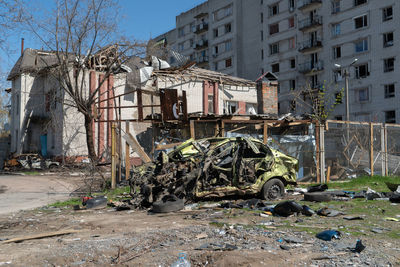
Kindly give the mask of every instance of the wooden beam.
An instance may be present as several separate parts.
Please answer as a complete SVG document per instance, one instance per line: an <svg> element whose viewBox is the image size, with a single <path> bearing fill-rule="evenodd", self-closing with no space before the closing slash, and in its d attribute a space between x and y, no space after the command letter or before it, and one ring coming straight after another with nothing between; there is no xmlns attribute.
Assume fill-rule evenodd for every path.
<svg viewBox="0 0 400 267"><path fill-rule="evenodd" d="M266 121L264 121L263 126L263 143L266 144L268 143L268 125Z"/></svg>
<svg viewBox="0 0 400 267"><path fill-rule="evenodd" d="M142 91L143 90L139 89L137 91L137 95L138 111L138 119L139 121L143 121L143 110L142 95Z"/></svg>
<svg viewBox="0 0 400 267"><path fill-rule="evenodd" d="M133 150L139 154L139 156L143 161L143 162L147 163L151 162L151 160L144 150L140 145L136 139L129 133L125 133L125 134L123 137L129 144L132 148Z"/></svg>
<svg viewBox="0 0 400 267"><path fill-rule="evenodd" d="M111 149L111 157L112 155L111 162L111 188L114 189L116 188L116 127L115 123L112 123L112 129L111 136L112 140Z"/></svg>
<svg viewBox="0 0 400 267"><path fill-rule="evenodd" d="M4 244L16 242L21 242L26 240L39 239L48 237L52 237L57 236L70 234L80 232L79 230L75 230L71 229L72 230L64 230L52 232L43 233L39 234L23 236L24 237L13 238L8 240L2 241L2 244Z"/></svg>
<svg viewBox="0 0 400 267"><path fill-rule="evenodd" d="M130 147L128 143L129 142L125 142L125 180L129 180L130 168ZM129 133L130 131L130 126L129 122L125 122L125 132Z"/></svg>

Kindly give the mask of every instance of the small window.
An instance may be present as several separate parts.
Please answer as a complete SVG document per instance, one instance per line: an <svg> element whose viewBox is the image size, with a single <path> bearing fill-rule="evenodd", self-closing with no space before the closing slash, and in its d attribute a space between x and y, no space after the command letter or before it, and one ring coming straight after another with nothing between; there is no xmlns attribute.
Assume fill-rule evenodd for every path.
<svg viewBox="0 0 400 267"><path fill-rule="evenodd" d="M384 85L384 97L387 98L391 98L395 97L395 85L393 84L388 84Z"/></svg>
<svg viewBox="0 0 400 267"><path fill-rule="evenodd" d="M271 44L270 47L270 55L271 55L279 53L279 43L273 43L275 44Z"/></svg>
<svg viewBox="0 0 400 267"><path fill-rule="evenodd" d="M265 50L261 49L261 60L265 59L264 58L264 51Z"/></svg>
<svg viewBox="0 0 400 267"><path fill-rule="evenodd" d="M218 37L219 36L219 32L217 27L216 29L213 30L213 34L214 38Z"/></svg>
<svg viewBox="0 0 400 267"><path fill-rule="evenodd" d="M293 69L296 67L296 60L294 59L290 59L290 68Z"/></svg>
<svg viewBox="0 0 400 267"><path fill-rule="evenodd" d="M385 8L382 10L383 14L383 21L393 20L391 19L393 19L393 10L391 6L386 8Z"/></svg>
<svg viewBox="0 0 400 267"><path fill-rule="evenodd" d="M274 34L279 32L279 24L277 23L275 24L271 24L269 27L269 31L270 35Z"/></svg>
<svg viewBox="0 0 400 267"><path fill-rule="evenodd" d="M334 47L333 50L333 58L336 59L341 58L341 46L336 46L338 47Z"/></svg>
<svg viewBox="0 0 400 267"><path fill-rule="evenodd" d="M289 38L288 42L289 40L289 49L295 49L295 45L296 47L295 42L295 37L291 37L293 38Z"/></svg>
<svg viewBox="0 0 400 267"><path fill-rule="evenodd" d="M231 24L232 23L229 23L225 25L225 33L230 33L232 29Z"/></svg>
<svg viewBox="0 0 400 267"><path fill-rule="evenodd" d="M209 94L208 97L208 113L214 113L214 96L211 94Z"/></svg>
<svg viewBox="0 0 400 267"><path fill-rule="evenodd" d="M277 15L279 12L279 4L275 4L269 7L269 15L272 16Z"/></svg>
<svg viewBox="0 0 400 267"><path fill-rule="evenodd" d="M333 73L334 77L334 81L337 83L343 80L342 71L340 70L334 70Z"/></svg>
<svg viewBox="0 0 400 267"><path fill-rule="evenodd" d="M384 59L384 72L389 72L394 71L394 66L395 58L386 58L388 59Z"/></svg>
<svg viewBox="0 0 400 267"><path fill-rule="evenodd" d="M335 120L342 121L343 120L343 116L335 116Z"/></svg>
<svg viewBox="0 0 400 267"><path fill-rule="evenodd" d="M363 4L367 3L367 0L354 0L354 6L362 5Z"/></svg>
<svg viewBox="0 0 400 267"><path fill-rule="evenodd" d="M333 1L332 2L332 13L335 14L339 12L340 12L340 0L335 0Z"/></svg>
<svg viewBox="0 0 400 267"><path fill-rule="evenodd" d="M271 67L273 73L278 73L279 71L279 63L274 63L276 64L272 64Z"/></svg>
<svg viewBox="0 0 400 267"><path fill-rule="evenodd" d="M232 48L232 42L231 41L227 41L226 43L225 41L225 51L230 51Z"/></svg>
<svg viewBox="0 0 400 267"><path fill-rule="evenodd" d="M295 0L289 0L289 11L294 11L295 5Z"/></svg>
<svg viewBox="0 0 400 267"><path fill-rule="evenodd" d="M356 77L357 79L366 78L368 76L369 76L368 64L362 64L364 65L360 65L355 67Z"/></svg>
<svg viewBox="0 0 400 267"><path fill-rule="evenodd" d="M391 32L383 34L383 45L384 47L388 47L393 46L393 32Z"/></svg>
<svg viewBox="0 0 400 267"><path fill-rule="evenodd" d="M367 15L364 15L356 18L354 18L355 28L355 29L359 29L365 27L369 26L368 25L368 22Z"/></svg>
<svg viewBox="0 0 400 267"><path fill-rule="evenodd" d="M289 80L289 86L290 90L295 90L296 88L296 81L294 80Z"/></svg>
<svg viewBox="0 0 400 267"><path fill-rule="evenodd" d="M261 29L260 36L262 42L264 39L264 35L262 30Z"/></svg>
<svg viewBox="0 0 400 267"><path fill-rule="evenodd" d="M234 101L226 101L226 110L227 114L234 114L238 109L238 103Z"/></svg>
<svg viewBox="0 0 400 267"><path fill-rule="evenodd" d="M178 37L183 37L184 35L184 27L180 27L178 30Z"/></svg>
<svg viewBox="0 0 400 267"><path fill-rule="evenodd" d="M396 114L395 110L391 110L389 111L385 111L385 123L396 123Z"/></svg>
<svg viewBox="0 0 400 267"><path fill-rule="evenodd" d="M225 68L231 67L232 65L232 58L228 58L230 59L226 59L225 62Z"/></svg>
<svg viewBox="0 0 400 267"><path fill-rule="evenodd" d="M295 25L295 21L294 17L290 17L288 20L288 22L289 28L293 28Z"/></svg>
<svg viewBox="0 0 400 267"><path fill-rule="evenodd" d="M195 32L196 31L196 27L194 22L190 23L190 26L191 32Z"/></svg>
<svg viewBox="0 0 400 267"><path fill-rule="evenodd" d="M214 46L214 53L216 56L219 52L219 47L218 46Z"/></svg>
<svg viewBox="0 0 400 267"><path fill-rule="evenodd" d="M362 40L355 42L355 51L356 53L360 53L363 52L368 51L368 41L369 40L366 39Z"/></svg>
<svg viewBox="0 0 400 267"><path fill-rule="evenodd" d="M263 13L260 13L260 19L261 23L264 23L264 18Z"/></svg>
<svg viewBox="0 0 400 267"><path fill-rule="evenodd" d="M337 36L341 34L341 27L340 23L336 23L338 24L333 24L332 27L332 35L333 37Z"/></svg>
<svg viewBox="0 0 400 267"><path fill-rule="evenodd" d="M368 88L364 88L360 89L356 90L356 91L358 102L362 102L369 101L369 99Z"/></svg>

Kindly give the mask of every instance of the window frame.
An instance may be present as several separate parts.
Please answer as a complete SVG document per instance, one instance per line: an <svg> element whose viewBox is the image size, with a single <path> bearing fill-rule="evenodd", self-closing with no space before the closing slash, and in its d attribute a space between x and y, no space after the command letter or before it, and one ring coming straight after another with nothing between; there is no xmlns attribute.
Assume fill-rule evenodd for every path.
<svg viewBox="0 0 400 267"><path fill-rule="evenodd" d="M389 111L384 111L385 113L385 123L396 123L396 110L387 110ZM394 116L390 117L388 115L390 113L392 113L392 111ZM389 119L387 118L389 117Z"/></svg>
<svg viewBox="0 0 400 267"><path fill-rule="evenodd" d="M354 5L355 7L358 6L368 3L368 0L354 0Z"/></svg>
<svg viewBox="0 0 400 267"><path fill-rule="evenodd" d="M393 83L389 84L385 84L384 87L384 97L385 99L390 98L394 98L395 96L395 84Z"/></svg>
<svg viewBox="0 0 400 267"><path fill-rule="evenodd" d="M275 42L277 43L273 43L269 45L270 51L270 55L278 54L280 49L279 50L280 46L279 48L279 42Z"/></svg>
<svg viewBox="0 0 400 267"><path fill-rule="evenodd" d="M334 23L336 24L332 24L332 29L331 31L332 37L336 37L340 35L341 35L341 24L339 23Z"/></svg>
<svg viewBox="0 0 400 267"><path fill-rule="evenodd" d="M361 79L366 78L370 75L369 68L369 63L363 63L365 64L360 64L356 66L355 67L355 73L356 79ZM360 69L361 67L365 67L364 73L362 76L360 73Z"/></svg>
<svg viewBox="0 0 400 267"><path fill-rule="evenodd" d="M369 88L367 87L362 88L356 89L356 96L357 102L361 103L368 102L370 101L369 92ZM360 93L362 92L366 92L366 96L365 94L364 98L361 98L361 94Z"/></svg>
<svg viewBox="0 0 400 267"><path fill-rule="evenodd" d="M368 27L369 23L368 25L368 14L364 14L353 18L354 24L354 29L357 30L362 29ZM362 26L357 26L358 21L362 22Z"/></svg>
<svg viewBox="0 0 400 267"><path fill-rule="evenodd" d="M385 48L390 47L394 45L394 32L387 32L383 34L383 47ZM387 40L387 38L391 33L391 40Z"/></svg>
<svg viewBox="0 0 400 267"><path fill-rule="evenodd" d="M269 27L269 34L272 35L278 33L279 33L279 23L273 23L275 24L270 24Z"/></svg>
<svg viewBox="0 0 400 267"><path fill-rule="evenodd" d="M333 49L333 59L338 59L342 57L342 48L341 50L342 46L340 45L336 46L334 46ZM339 50L339 54L338 52Z"/></svg>
<svg viewBox="0 0 400 267"><path fill-rule="evenodd" d="M368 39L367 38L365 39L358 40L354 42L355 49L355 53L362 53L370 50L369 49ZM358 46L362 41L362 50L357 50L359 47Z"/></svg>
<svg viewBox="0 0 400 267"><path fill-rule="evenodd" d="M389 6L382 9L382 20L383 22L391 20L393 20L393 6ZM389 17L387 14L387 10L391 9L389 10L391 10L391 14Z"/></svg>
<svg viewBox="0 0 400 267"><path fill-rule="evenodd" d="M268 7L269 13L269 17L275 16L279 14L279 2L277 3L275 3L271 5Z"/></svg>
<svg viewBox="0 0 400 267"><path fill-rule="evenodd" d="M332 13L332 14L336 14L340 12L341 10L341 1L339 0L334 0L330 3L332 3L332 7L331 5L332 11L331 9Z"/></svg>
<svg viewBox="0 0 400 267"><path fill-rule="evenodd" d="M391 57L389 58L385 58L384 61L384 73L391 72L393 72L395 67L395 57ZM389 64L390 63L392 64Z"/></svg>
<svg viewBox="0 0 400 267"><path fill-rule="evenodd" d="M280 71L280 66L279 62L277 63L275 63L271 64L271 69L272 73L279 73ZM274 67L275 69L277 66L277 71L274 71Z"/></svg>

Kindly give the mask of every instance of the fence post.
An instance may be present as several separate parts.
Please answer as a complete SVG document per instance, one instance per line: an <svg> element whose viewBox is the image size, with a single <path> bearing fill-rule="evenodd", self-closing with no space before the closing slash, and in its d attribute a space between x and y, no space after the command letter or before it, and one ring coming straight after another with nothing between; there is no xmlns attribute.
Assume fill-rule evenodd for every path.
<svg viewBox="0 0 400 267"><path fill-rule="evenodd" d="M190 120L190 134L192 139L195 139L195 124L194 120Z"/></svg>
<svg viewBox="0 0 400 267"><path fill-rule="evenodd" d="M381 124L381 168L382 166L381 175L384 176L385 176L386 171L385 170L385 156L386 158L385 151L385 135L384 126L385 125Z"/></svg>
<svg viewBox="0 0 400 267"><path fill-rule="evenodd" d="M324 132L325 126L323 125L319 125L320 139L320 169L321 183L325 183L326 182L325 169L325 149L324 134L325 130Z"/></svg>
<svg viewBox="0 0 400 267"><path fill-rule="evenodd" d="M268 143L268 126L266 121L264 121L263 124L263 143L266 144Z"/></svg>
<svg viewBox="0 0 400 267"><path fill-rule="evenodd" d="M129 180L130 168L130 149L129 145L125 140L125 180ZM125 126L125 132L128 133L130 132L129 127L130 127L129 122L130 121L126 121ZM154 145L154 142L153 143Z"/></svg>
<svg viewBox="0 0 400 267"><path fill-rule="evenodd" d="M388 138L387 131L387 126L385 123L384 128L384 135L385 143L384 141L385 147L385 176L388 176L389 175L388 158L388 150L387 143L388 139L387 136Z"/></svg>
<svg viewBox="0 0 400 267"><path fill-rule="evenodd" d="M373 176L374 174L374 142L373 129L373 125L371 121L370 123L370 168L371 174L369 175Z"/></svg>
<svg viewBox="0 0 400 267"><path fill-rule="evenodd" d="M111 163L111 188L114 189L116 188L116 128L115 123L112 123L112 130L111 135L112 139L111 150L112 154Z"/></svg>
<svg viewBox="0 0 400 267"><path fill-rule="evenodd" d="M317 183L320 183L321 179L320 172L321 174L320 163L320 138L319 123L317 120L315 123L315 135L316 143L316 165Z"/></svg>

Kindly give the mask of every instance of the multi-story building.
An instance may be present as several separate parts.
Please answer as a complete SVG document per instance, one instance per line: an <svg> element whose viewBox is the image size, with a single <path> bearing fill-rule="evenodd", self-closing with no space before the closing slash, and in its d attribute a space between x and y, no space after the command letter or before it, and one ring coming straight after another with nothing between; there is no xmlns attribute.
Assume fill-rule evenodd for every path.
<svg viewBox="0 0 400 267"><path fill-rule="evenodd" d="M250 0L210 0L176 17L177 37L169 39L172 47L195 60L203 67L223 72L248 79L254 79L266 70L277 74L280 83L279 100L280 113L300 113L313 110L312 95L321 90L326 90L325 101L330 105L335 102L337 104L330 114L330 118L346 119L346 95L344 91L346 72L349 82L349 112L351 120L393 122L400 122L399 87L396 78L400 73L400 67L395 53L400 50L400 42L396 41L397 30L395 25L400 25L400 5L394 0L379 1L373 0Z"/></svg>

